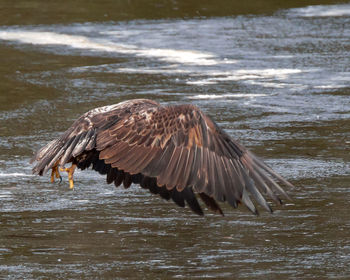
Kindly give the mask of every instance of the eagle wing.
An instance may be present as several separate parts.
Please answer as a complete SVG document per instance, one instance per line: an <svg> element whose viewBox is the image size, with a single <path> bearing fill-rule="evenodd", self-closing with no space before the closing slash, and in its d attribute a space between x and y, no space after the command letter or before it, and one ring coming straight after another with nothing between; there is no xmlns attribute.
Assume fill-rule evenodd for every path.
<svg viewBox="0 0 350 280"><path fill-rule="evenodd" d="M244 203L252 212L258 213L252 198L267 210L272 211L264 196L268 197L281 204L280 195L289 198L279 184L292 185L284 179L249 151L218 127L215 122L193 105L168 106L164 107L153 101L147 100L132 100L114 105L95 109L83 115L58 139L53 141L39 151L33 158L39 162L32 171L41 175L51 168L56 164L63 165L68 162L74 161L78 162L78 167L83 169L92 163L94 169L107 176L107 182L118 181L123 173L124 186L133 182L137 183L166 198L170 196L179 205L184 207L184 199L194 211L201 215L201 210L193 193L195 191L210 209L222 213L216 201L226 201L235 208L240 203ZM127 177L130 183L125 183Z"/></svg>

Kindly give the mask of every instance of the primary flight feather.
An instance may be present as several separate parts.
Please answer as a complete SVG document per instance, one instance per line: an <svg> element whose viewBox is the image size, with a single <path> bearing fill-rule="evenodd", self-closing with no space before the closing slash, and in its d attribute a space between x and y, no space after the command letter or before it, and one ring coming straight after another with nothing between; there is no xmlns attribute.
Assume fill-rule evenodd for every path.
<svg viewBox="0 0 350 280"><path fill-rule="evenodd" d="M196 106L190 105L163 106L154 101L145 99L135 99L91 110L83 115L59 138L52 141L38 151L31 160L37 162L33 169L34 174L42 175L51 169L51 181L59 177L59 169L67 171L71 188L73 188L73 174L76 167L83 170L91 166L95 170L107 176L107 183L123 184L126 189L133 183L137 184L166 199L171 199L180 206L185 207L185 201L196 214L204 215L198 200L196 193L210 210L223 214L218 202L226 201L235 208L242 202L254 213L258 213L253 201L259 204L268 211L272 211L265 198L266 196L281 205L280 196L289 199L285 191L280 187L281 183L288 186L293 186L280 175L274 171L243 146L234 140ZM72 162L71 168L64 168L65 164Z"/></svg>

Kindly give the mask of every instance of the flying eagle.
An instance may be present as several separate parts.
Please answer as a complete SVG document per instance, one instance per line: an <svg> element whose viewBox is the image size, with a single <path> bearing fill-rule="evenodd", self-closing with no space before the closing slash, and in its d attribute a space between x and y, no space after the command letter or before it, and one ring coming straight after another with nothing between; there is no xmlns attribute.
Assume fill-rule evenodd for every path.
<svg viewBox="0 0 350 280"><path fill-rule="evenodd" d="M203 215L201 207L197 200L197 195L208 208L223 215L222 211L217 201L226 201L235 208L242 202L254 213L259 214L252 200L254 200L268 211L273 212L264 197L269 197L278 204L282 203L280 196L290 199L279 183L292 187L291 183L274 171L238 142L234 140L196 106L190 105L163 106L154 101L145 99L136 99L93 109L79 117L62 136L52 141L36 152L31 162L37 161L33 169L34 174L42 175L51 169L51 182L60 177L59 170L68 172L70 188L74 188L73 174L76 167L83 170L90 167L106 176L107 184L114 183L116 187L122 184L127 188L134 183L167 200L172 199L177 205L184 207L186 203L196 214ZM68 163L72 163L70 168L63 167Z"/></svg>

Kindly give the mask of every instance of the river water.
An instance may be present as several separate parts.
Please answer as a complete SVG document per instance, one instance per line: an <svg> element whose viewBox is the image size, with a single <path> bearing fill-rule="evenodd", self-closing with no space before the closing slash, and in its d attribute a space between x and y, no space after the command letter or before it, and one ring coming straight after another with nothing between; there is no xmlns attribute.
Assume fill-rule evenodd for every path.
<svg viewBox="0 0 350 280"><path fill-rule="evenodd" d="M238 279L350 279L350 27L350 5L321 0L322 5L307 6L305 1L286 1L285 6L278 6L272 1L265 1L264 7L254 1L235 6L229 1L218 1L218 5L193 1L193 5L175 1L170 4L150 0L149 5L108 1L103 5L66 0L62 4L20 1L15 4L4 0L0 13L0 279L67 279L72 278L101 279L188 279L193 278ZM187 208L183 209L150 194L137 186L126 190L105 184L105 178L92 171L76 172L75 190L69 190L66 176L61 184L51 184L48 177L32 176L29 161L34 151L64 131L81 114L94 107L115 103L132 98L152 98L164 104L192 103L198 105L233 137L238 139L294 184L296 188L287 190L293 200L280 207L274 207L274 214L262 213L258 218L242 207L236 210L224 205L225 218L206 211L205 217L198 217Z"/></svg>

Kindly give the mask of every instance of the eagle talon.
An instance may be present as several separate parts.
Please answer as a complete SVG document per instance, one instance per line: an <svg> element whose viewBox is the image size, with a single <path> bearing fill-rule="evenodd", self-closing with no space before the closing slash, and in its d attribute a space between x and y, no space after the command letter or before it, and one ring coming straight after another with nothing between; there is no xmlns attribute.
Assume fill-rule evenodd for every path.
<svg viewBox="0 0 350 280"><path fill-rule="evenodd" d="M57 164L56 166L52 167L51 178L50 182L51 181L52 184L55 180L55 176L57 178L60 178L60 183L62 180L62 179L59 172Z"/></svg>
<svg viewBox="0 0 350 280"><path fill-rule="evenodd" d="M76 164L71 164L73 165L69 168L64 168L60 167L60 171L64 171L68 173L69 184L69 188L72 189L74 188L74 183L73 176L76 166ZM62 177L61 180L62 182Z"/></svg>

